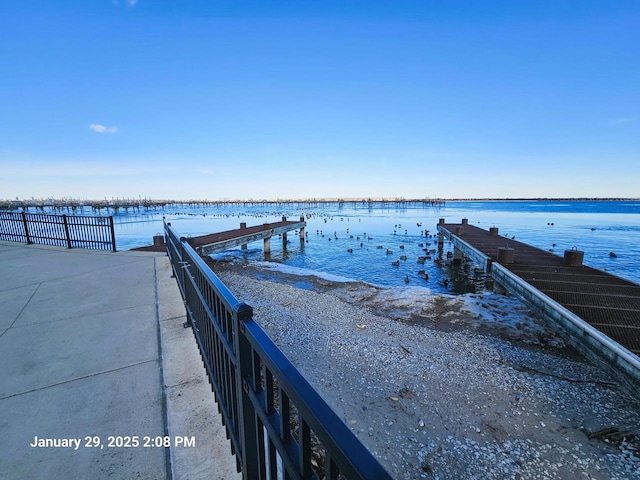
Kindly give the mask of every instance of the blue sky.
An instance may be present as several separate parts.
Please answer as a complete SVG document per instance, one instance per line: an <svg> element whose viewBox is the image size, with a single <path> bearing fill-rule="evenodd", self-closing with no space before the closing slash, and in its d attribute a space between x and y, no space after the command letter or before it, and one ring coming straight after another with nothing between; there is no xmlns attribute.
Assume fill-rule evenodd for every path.
<svg viewBox="0 0 640 480"><path fill-rule="evenodd" d="M640 197L640 0L617 1L404 1L82 0L3 0L0 6L0 198L130 198L181 199L351 197L460 198L483 197Z"/></svg>

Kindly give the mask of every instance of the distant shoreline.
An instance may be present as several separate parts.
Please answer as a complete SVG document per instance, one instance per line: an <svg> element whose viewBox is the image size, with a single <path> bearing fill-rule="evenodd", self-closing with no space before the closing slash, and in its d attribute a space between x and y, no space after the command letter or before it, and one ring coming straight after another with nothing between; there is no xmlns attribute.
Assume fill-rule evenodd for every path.
<svg viewBox="0 0 640 480"><path fill-rule="evenodd" d="M0 205L54 205L77 204L85 205L102 204L128 204L133 205L156 204L190 204L263 203L267 204L298 203L380 203L384 202L393 203L427 203L462 202L537 201L640 201L640 197L508 197L498 197L442 198L366 197L352 197L292 198L258 199L255 198L241 199L157 199L147 198L141 199L119 198L114 197L110 199L77 199L76 198L62 198L0 199Z"/></svg>
<svg viewBox="0 0 640 480"><path fill-rule="evenodd" d="M64 198L58 199L0 200L0 211L61 211L73 212L87 208L98 212L105 211L154 210L172 207L188 208L209 207L241 207L298 208L309 209L331 207L343 208L343 206L377 208L420 206L424 208L439 208L454 204L479 202L513 202L621 202L639 202L640 198L600 198L596 197L562 198L541 197L537 198L425 198L417 199L401 198L369 198L318 198L296 199L238 199L200 200L137 199L117 198L98 200Z"/></svg>
<svg viewBox="0 0 640 480"><path fill-rule="evenodd" d="M640 201L640 198L624 197L575 197L577 198L570 197L564 198L548 197L530 198L524 197L522 198L464 198L444 199L449 202L453 202L485 201Z"/></svg>

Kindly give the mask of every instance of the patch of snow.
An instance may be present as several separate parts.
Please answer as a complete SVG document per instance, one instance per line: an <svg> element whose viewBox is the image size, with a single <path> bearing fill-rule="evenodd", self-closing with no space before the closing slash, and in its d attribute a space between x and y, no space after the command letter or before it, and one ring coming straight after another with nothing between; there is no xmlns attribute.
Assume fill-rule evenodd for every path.
<svg viewBox="0 0 640 480"><path fill-rule="evenodd" d="M287 274L302 276L314 276L329 281L340 283L357 282L358 280L346 277L335 275L320 271L285 265L280 263L261 261L255 261L250 264L258 267L272 270Z"/></svg>

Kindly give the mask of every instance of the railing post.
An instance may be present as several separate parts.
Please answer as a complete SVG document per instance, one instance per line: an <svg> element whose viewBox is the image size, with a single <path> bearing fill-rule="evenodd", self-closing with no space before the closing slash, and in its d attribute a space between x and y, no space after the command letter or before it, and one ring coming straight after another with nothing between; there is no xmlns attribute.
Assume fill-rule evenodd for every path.
<svg viewBox="0 0 640 480"><path fill-rule="evenodd" d="M241 449L241 468L244 479L256 479L261 478L260 471L260 454L258 438L256 411L249 396L249 389L254 389L253 380L253 357L252 348L245 335L244 321L253 318L253 308L243 302L233 306L234 345L236 354L236 391L238 392L239 434Z"/></svg>
<svg viewBox="0 0 640 480"><path fill-rule="evenodd" d="M187 287L185 282L185 278L188 273L186 271L188 267L188 263L185 259L184 245L187 241L185 237L180 237L179 244L178 248L180 249L180 266L179 271L175 273L178 277L177 278L178 283L182 285L182 289L183 293L186 312L186 317L187 321L182 325L186 328L191 327L193 328L193 325L191 317L189 313L188 294Z"/></svg>
<svg viewBox="0 0 640 480"><path fill-rule="evenodd" d="M163 223L163 239L167 256L170 256L169 251L169 235L167 227L167 223L165 217L165 216L162 217Z"/></svg>
<svg viewBox="0 0 640 480"><path fill-rule="evenodd" d="M179 242L180 263L181 262L183 262L185 257L184 252L184 242L187 242L186 241L185 237L180 237ZM177 273L179 279L179 283L184 286L185 282L184 281L185 276L184 273L184 265L186 264L182 264L179 272L175 272Z"/></svg>
<svg viewBox="0 0 640 480"><path fill-rule="evenodd" d="M114 224L114 218L113 216L109 216L110 229L112 242L112 252L116 252L116 240Z"/></svg>
<svg viewBox="0 0 640 480"><path fill-rule="evenodd" d="M171 251L172 249L170 241L171 239L171 235L169 231L171 224L166 222L165 217L163 217L164 241L166 252L173 264L172 252ZM175 278L175 273L172 267L172 273L171 278ZM174 256L177 252L173 252Z"/></svg>
<svg viewBox="0 0 640 480"><path fill-rule="evenodd" d="M62 215L64 225L66 238L67 242L67 246L70 250L72 248L70 236L70 233L66 213Z"/></svg>
<svg viewBox="0 0 640 480"><path fill-rule="evenodd" d="M25 230L26 242L27 244L31 244L32 243L30 237L28 226L28 223L26 218L26 214L23 210L22 215L22 217L24 229Z"/></svg>

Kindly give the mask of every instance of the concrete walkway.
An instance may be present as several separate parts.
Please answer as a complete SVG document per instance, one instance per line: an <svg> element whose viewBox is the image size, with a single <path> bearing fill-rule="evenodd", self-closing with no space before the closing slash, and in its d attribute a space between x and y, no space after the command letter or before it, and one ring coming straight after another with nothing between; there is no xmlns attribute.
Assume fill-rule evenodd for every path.
<svg viewBox="0 0 640 480"><path fill-rule="evenodd" d="M127 479L239 479L230 450L191 330L183 328L184 307L166 254L144 252L105 252L0 242L0 453L0 479L102 478ZM164 437L169 437L171 448L164 448ZM56 446L31 446L39 441Z"/></svg>

